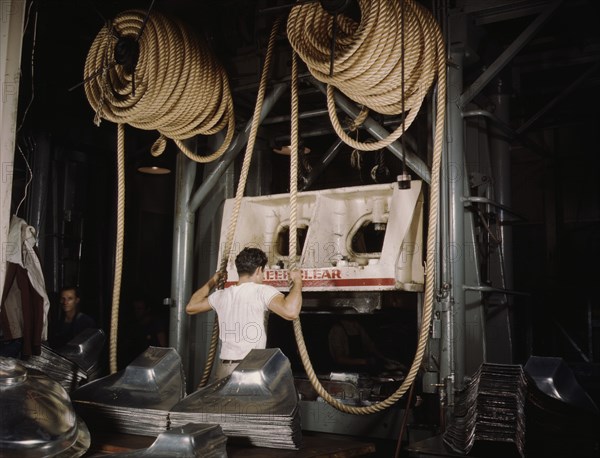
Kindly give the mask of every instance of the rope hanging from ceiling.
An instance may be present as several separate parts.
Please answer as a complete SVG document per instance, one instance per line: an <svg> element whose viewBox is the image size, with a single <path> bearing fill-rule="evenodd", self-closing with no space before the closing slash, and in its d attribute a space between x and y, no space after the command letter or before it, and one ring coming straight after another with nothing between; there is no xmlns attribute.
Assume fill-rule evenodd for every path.
<svg viewBox="0 0 600 458"><path fill-rule="evenodd" d="M121 13L99 31L87 54L84 70L85 91L88 101L95 112L95 122L98 126L102 118L118 124L118 153L117 238L115 250L115 267L112 304L109 360L111 373L117 372L117 339L123 253L125 188L124 124L146 130L157 130L161 134L150 150L155 157L163 153L167 138L172 139L186 156L197 162L210 162L220 157L230 145L235 128L234 110L227 75L211 54L206 44L200 41L180 22L154 11L129 10ZM183 140L199 135L213 135L226 128L225 137L220 147L212 154L198 155L187 148Z"/></svg>
<svg viewBox="0 0 600 458"><path fill-rule="evenodd" d="M232 247L242 201L244 194L260 123L260 118L271 68L272 58L278 29L280 25L281 19L277 17L270 32L266 54L260 78L259 87L249 135L243 161L231 216L229 222L226 239L218 269L222 274L222 280L217 288L223 289L227 271L227 264L234 255ZM211 339L203 372L198 387L202 388L208 383L216 355L219 338L219 329L218 320L214 319Z"/></svg>
<svg viewBox="0 0 600 458"><path fill-rule="evenodd" d="M437 77L438 87L430 194L430 209L427 233L427 256L425 268L425 296L416 352L411 366L401 386L385 400L368 406L358 407L347 405L334 398L324 389L313 369L304 340L300 320L294 320L294 332L301 359L312 386L323 400L342 412L359 415L370 414L386 409L399 400L414 383L425 354L433 308L436 239L438 212L440 168L444 128L446 96L445 48L441 32L434 18L428 11L411 0L358 0L362 19L359 24L344 16L336 15L334 19L339 21L340 37L335 43L333 72L330 77L330 45L333 33L331 17L319 4L311 3L296 6L291 10L287 25L288 38L292 46L305 63L314 77L327 84L327 101L330 118L339 137L355 149L369 151L381 149L397 139L414 120L425 97ZM334 100L334 86L358 103L384 114L396 114L408 111L403 123L388 138L376 142L360 143L349 137L342 128L337 117ZM290 193L290 206L295 205L295 192ZM290 220L290 234L295 233L295 227ZM293 127L292 138L298 135ZM405 56L401 55L404 42ZM290 253L295 253L290 244Z"/></svg>

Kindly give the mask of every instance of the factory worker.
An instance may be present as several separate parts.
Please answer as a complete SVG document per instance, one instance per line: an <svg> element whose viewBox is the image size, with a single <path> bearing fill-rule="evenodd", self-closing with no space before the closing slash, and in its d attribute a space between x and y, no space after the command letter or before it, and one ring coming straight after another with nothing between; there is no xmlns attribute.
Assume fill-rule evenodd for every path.
<svg viewBox="0 0 600 458"><path fill-rule="evenodd" d="M267 340L265 324L270 310L288 321L298 318L302 303L302 282L300 269L291 270L289 274L290 288L288 295L284 295L272 286L263 284L264 270L268 260L267 256L262 250L255 248L245 248L236 256L235 263L239 279L236 285L209 293L222 280L220 271L216 273L209 281L194 293L186 307L186 312L191 315L208 311L212 309L216 311L219 325L219 336L221 345L220 358L216 371L217 379L228 376L252 349L265 349Z"/></svg>
<svg viewBox="0 0 600 458"><path fill-rule="evenodd" d="M74 286L64 286L60 292L60 300L63 312L60 320L57 324L55 333L51 337L49 341L51 347L55 349L59 349L64 346L71 340L88 328L97 328L94 319L90 316L80 311L80 296L79 289Z"/></svg>

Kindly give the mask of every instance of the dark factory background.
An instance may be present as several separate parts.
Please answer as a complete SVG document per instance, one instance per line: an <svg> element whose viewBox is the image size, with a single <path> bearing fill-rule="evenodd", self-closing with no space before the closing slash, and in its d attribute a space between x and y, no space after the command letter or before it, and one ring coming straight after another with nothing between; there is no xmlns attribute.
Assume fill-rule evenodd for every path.
<svg viewBox="0 0 600 458"><path fill-rule="evenodd" d="M600 8L595 0L567 0L497 78L511 97L510 126L516 129L555 99L523 135L511 139L511 189L515 219L512 224L514 251L514 289L527 294L517 296L512 306L515 319L515 362L522 362L531 354L560 356L572 362L597 362L600 348L597 282L600 275L600 156L598 152L600 125L598 110L600 39L597 24ZM116 218L116 125L106 121L94 126L94 113L87 100L82 85L84 63L89 47L105 20L128 8L148 9L150 1L73 1L49 0L33 2L28 9L23 45L17 145L12 199L14 213L27 188L27 198L17 214L39 229L39 247L52 306L51 319L58 315L58 291L63 284L77 284L82 292L83 311L92 315L103 329L109 330L112 296ZM151 175L138 172L137 168L150 158L149 149L157 133L126 127L126 227L122 296L122 319L130 319L132 299L143 294L163 320L169 320L168 309L161 301L170 296L175 174ZM260 0L188 1L157 1L153 7L185 20L206 39L229 73L238 127L251 117L257 90L257 82L271 24L277 14L285 14L284 2ZM531 15L514 13L545 2L501 1L471 1L443 3L449 8L462 9L476 22L477 46L463 73L466 86L505 49L531 21ZM261 129L259 137L264 146L261 158L273 173L262 186L262 194L287 192L288 158L271 152L275 141L289 135L289 123L270 123ZM349 146L327 167L308 190L375 183L370 174L352 167ZM302 139L311 152L304 158L313 167L336 137L326 115L302 120L300 133L322 131ZM282 35L278 42L273 82L288 77L290 49ZM325 98L301 83L301 111L324 109ZM385 161L391 173L379 180L393 182L401 166L396 156L384 152L363 157L366 162ZM421 118L410 131L425 148L420 154L426 159L427 123ZM174 171L176 148L170 144L162 160ZM281 98L271 116L289 114L289 99ZM431 9L433 2L421 1Z"/></svg>

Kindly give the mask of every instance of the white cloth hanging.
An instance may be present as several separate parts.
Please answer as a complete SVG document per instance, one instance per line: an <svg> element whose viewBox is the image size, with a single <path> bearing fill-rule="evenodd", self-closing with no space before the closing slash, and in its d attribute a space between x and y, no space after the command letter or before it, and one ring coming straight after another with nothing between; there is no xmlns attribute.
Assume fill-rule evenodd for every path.
<svg viewBox="0 0 600 458"><path fill-rule="evenodd" d="M35 248L37 244L35 229L29 225L22 219L14 215L12 215L7 241L5 248L5 261L19 265L27 271L29 281L34 289L43 298L43 323L41 339L47 341L48 315L50 305L45 286L45 282L41 264ZM8 316L13 318L9 320L18 327L15 311L20 309L21 305L17 287L15 282L12 287L8 295L4 304ZM11 331L13 327L11 324Z"/></svg>

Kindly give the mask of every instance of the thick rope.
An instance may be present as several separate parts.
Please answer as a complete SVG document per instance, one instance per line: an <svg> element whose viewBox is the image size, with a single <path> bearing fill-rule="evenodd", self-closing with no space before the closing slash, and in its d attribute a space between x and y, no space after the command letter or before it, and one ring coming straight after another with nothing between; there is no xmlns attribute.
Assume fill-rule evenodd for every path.
<svg viewBox="0 0 600 458"><path fill-rule="evenodd" d="M342 412L359 415L375 413L391 406L399 400L413 384L423 360L429 335L429 328L432 315L434 292L434 257L436 242L437 220L439 193L439 180L445 117L446 81L445 48L440 30L432 16L409 0L405 0L405 4L412 4L412 8L404 11L409 15L418 14L418 21L408 18L409 27L414 27L426 20L427 24L425 28L430 36L420 44L433 49L425 52L435 58L429 63L432 67L425 72L426 82L436 76L438 81L437 106L430 193L430 210L427 237L427 253L425 269L425 298L415 355L409 371L400 387L385 400L368 406L361 407L349 406L334 398L323 388L312 366L303 337L300 319L294 320L294 332L302 362L313 387L325 402ZM359 0L363 19L359 28L360 34L371 36L368 40L376 40L371 35L374 29L388 33L387 29L368 23L374 17L386 17L391 13L385 9L396 10L396 2ZM316 11L321 8L317 5L308 4L293 8L290 14L291 26L288 19L288 34L295 29L300 21L307 26L307 36L326 36L327 30L310 35L318 22L327 28L330 21L320 20ZM359 69L349 68L346 62L357 60L344 49L336 50L335 72L332 78L338 73L357 73L362 79L369 68L357 62ZM373 85L384 87L394 86L394 81L371 81L367 79L356 95L352 90L347 94L350 98L361 99L365 93L371 93ZM408 106L411 111L407 120L407 129L423 100L411 107L413 95L409 95ZM385 63L372 63L375 75L379 77L381 67L390 67ZM378 146L365 150L375 150L387 146L384 141L365 144ZM328 85L328 108L333 98L333 87ZM410 43L411 37L424 35L420 33L408 31L406 41ZM385 36L379 40L384 44L399 40ZM371 53L378 51L378 44L366 44ZM322 54L327 52L326 41L318 46ZM424 98L431 85L429 81L426 91L422 86L420 95ZM340 135L345 142L358 149L360 144L351 139L350 144ZM347 45L348 36L342 36L340 47ZM363 50L360 55L364 58L370 56L369 52ZM346 21L342 19L341 30L347 30ZM358 44L352 42L348 49L359 46L363 41ZM328 74L322 73L322 78L329 79ZM299 55L304 55L292 43ZM411 61L415 56L407 56L407 60ZM396 75L388 77L397 81ZM386 74L393 75L390 70ZM317 46L316 42L310 45Z"/></svg>
<svg viewBox="0 0 600 458"><path fill-rule="evenodd" d="M125 216L124 212L125 202L125 150L124 146L125 138L123 125L119 124L117 130L118 147L117 158L117 172L118 178L117 201L117 227L115 255L115 270L113 282L113 294L112 301L113 305L111 313L111 327L109 353L109 357L110 372L114 374L117 370L117 342L120 294L121 286L124 232L124 228Z"/></svg>
<svg viewBox="0 0 600 458"><path fill-rule="evenodd" d="M334 98L334 87L354 101L382 114L398 114L402 112L402 100L407 113L404 130L408 129L418 113L423 101L435 78L439 51L436 47L437 36L440 32L434 18L428 11L413 0L359 0L361 22L357 23L342 14L337 15L338 31L335 46L334 73L330 77L330 45L332 36L331 16L317 3L307 3L292 8L287 23L287 33L291 45L307 65L310 72L317 79L327 84L327 107L332 124L340 139L357 150L374 151L386 147L402 135L403 128L401 125L385 139L373 142L359 142L351 138L344 130L337 115ZM402 33L402 8L405 8L405 24L406 28L404 58L400 37ZM405 86L401 84L403 67L402 60L404 60Z"/></svg>
<svg viewBox="0 0 600 458"><path fill-rule="evenodd" d="M119 124L126 124L146 130L158 130L161 135L153 147L152 155L162 154L167 138L172 138L182 152L195 162L210 162L221 156L229 147L235 128L233 103L225 70L216 61L205 44L197 39L183 23L156 12L151 12L140 36L140 32L147 13L141 10L130 10L119 14L109 25L102 28L91 45L84 68L85 92L89 102L96 113L96 124L103 118ZM190 151L181 141L199 134L212 135L226 127L227 131L223 144L212 154L201 156ZM139 35L139 57L133 75L125 69L126 65L115 65L115 47L121 37L137 39Z"/></svg>
<svg viewBox="0 0 600 458"><path fill-rule="evenodd" d="M269 39L265 60L263 66L251 128L241 171L233 208L228 227L226 242L222 253L219 271L226 273L228 263L233 254L231 250L235 233L242 200L245 190L247 179L257 135L260 119L268 78L270 71L272 56L277 32L281 20L278 18L273 25ZM214 361L219 338L218 320L215 319L211 337L211 341L203 374L198 387L204 387L207 383L209 379Z"/></svg>
<svg viewBox="0 0 600 458"><path fill-rule="evenodd" d="M84 70L85 92L89 103L95 111L95 122L98 126L102 118L118 123L118 215L109 358L111 374L117 371L117 340L123 252L124 222L124 124L147 130L158 130L161 135L152 148L152 154L158 156L164 151L167 137L172 138L184 154L194 161L207 162L217 159L227 150L235 129L233 105L226 73L214 59L205 45L197 40L182 23L170 19L156 12L149 14L139 9L120 13L111 23L100 30L91 46L87 56ZM199 134L208 135L217 133L226 127L227 131L223 144L212 154L201 156L189 151L181 141ZM124 38L138 42L139 52L137 62L131 53L118 65L115 53L118 42Z"/></svg>
<svg viewBox="0 0 600 458"><path fill-rule="evenodd" d="M298 63L297 55L294 51L292 54L291 89L290 100L291 98L291 127L290 178L289 190L290 192L289 241L289 247L288 251L289 257L289 264L288 266L289 272L297 267L297 208L298 176L299 116L298 87Z"/></svg>

